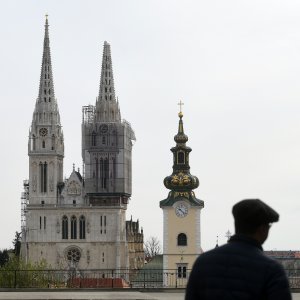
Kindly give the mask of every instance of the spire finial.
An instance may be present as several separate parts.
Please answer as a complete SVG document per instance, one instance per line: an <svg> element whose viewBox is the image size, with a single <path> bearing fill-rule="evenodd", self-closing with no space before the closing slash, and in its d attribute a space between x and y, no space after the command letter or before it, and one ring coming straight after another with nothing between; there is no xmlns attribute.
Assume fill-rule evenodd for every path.
<svg viewBox="0 0 300 300"><path fill-rule="evenodd" d="M45 14L46 21L48 21L48 13Z"/></svg>
<svg viewBox="0 0 300 300"><path fill-rule="evenodd" d="M225 237L227 237L227 241L229 241L229 239L230 239L232 235L230 231L229 230L225 233Z"/></svg>
<svg viewBox="0 0 300 300"><path fill-rule="evenodd" d="M73 163L73 171L75 171L75 163Z"/></svg>
<svg viewBox="0 0 300 300"><path fill-rule="evenodd" d="M181 101L177 104L180 106L180 113L179 111L178 115L181 119L183 116L182 110L182 106L185 104L180 100Z"/></svg>

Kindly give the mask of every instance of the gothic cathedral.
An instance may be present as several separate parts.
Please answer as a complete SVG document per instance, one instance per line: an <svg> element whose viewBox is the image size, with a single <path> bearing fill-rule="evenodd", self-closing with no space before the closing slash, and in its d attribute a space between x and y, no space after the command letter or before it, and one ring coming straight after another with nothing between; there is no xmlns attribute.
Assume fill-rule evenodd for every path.
<svg viewBox="0 0 300 300"><path fill-rule="evenodd" d="M29 134L28 150L29 160L29 180L24 182L24 192L22 196L22 241L21 254L25 261L35 262L44 259L54 268L97 269L111 269L118 270L132 268L140 268L144 263L143 240L143 232L139 227L138 221L126 221L126 210L131 194L132 182L131 165L132 143L135 138L134 132L128 122L121 119L120 109L115 94L110 45L105 41L103 52L99 95L94 106L83 106L82 131L82 150L83 168L82 173L74 168L69 178L63 181L64 138L57 101L55 97L50 50L48 18L46 19L39 93L36 102Z"/></svg>
<svg viewBox="0 0 300 300"><path fill-rule="evenodd" d="M204 202L196 198L193 190L199 186L199 181L197 177L190 174L189 157L189 153L193 150L189 147L185 145L189 138L184 133L182 117L184 116L180 110L179 115L179 123L178 132L174 138L176 146L171 149L173 156L173 173L164 179L164 183L165 187L171 190L166 199L160 201L160 206L163 211L163 268L165 275L170 270L176 270L177 274L177 278L181 279L181 285L185 287L188 274L188 270L192 268L193 263L201 252L200 229L200 211L204 206ZM168 279L164 277L164 287L169 285Z"/></svg>

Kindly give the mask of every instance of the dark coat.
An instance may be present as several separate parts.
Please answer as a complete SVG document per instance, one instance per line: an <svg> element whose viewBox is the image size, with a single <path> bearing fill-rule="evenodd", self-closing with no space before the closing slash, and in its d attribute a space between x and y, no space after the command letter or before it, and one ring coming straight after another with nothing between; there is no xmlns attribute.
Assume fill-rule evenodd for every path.
<svg viewBox="0 0 300 300"><path fill-rule="evenodd" d="M187 286L185 300L258 300L262 299L279 300L291 300L288 281L282 266L277 262L264 254L262 248L256 241L246 237L235 235L230 240L228 244L222 246L201 254L196 261L191 272Z"/></svg>

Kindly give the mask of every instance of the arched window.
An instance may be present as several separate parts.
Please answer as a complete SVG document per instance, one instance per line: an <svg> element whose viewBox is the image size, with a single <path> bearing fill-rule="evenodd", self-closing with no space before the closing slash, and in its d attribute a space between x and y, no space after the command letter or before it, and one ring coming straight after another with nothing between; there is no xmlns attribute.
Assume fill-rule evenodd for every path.
<svg viewBox="0 0 300 300"><path fill-rule="evenodd" d="M72 216L71 219L71 239L77 239L77 218L74 216Z"/></svg>
<svg viewBox="0 0 300 300"><path fill-rule="evenodd" d="M81 239L85 239L85 218L84 216L80 216L79 223L79 228L80 230L79 235L80 233L79 238Z"/></svg>
<svg viewBox="0 0 300 300"><path fill-rule="evenodd" d="M42 144L42 148L45 148L45 141L43 139Z"/></svg>
<svg viewBox="0 0 300 300"><path fill-rule="evenodd" d="M109 163L108 158L105 158L104 163L104 174L103 187L106 188L107 188L107 181L109 177Z"/></svg>
<svg viewBox="0 0 300 300"><path fill-rule="evenodd" d="M52 138L52 145L51 149L54 150L55 148L55 136L53 133Z"/></svg>
<svg viewBox="0 0 300 300"><path fill-rule="evenodd" d="M40 189L41 193L46 193L47 191L47 163L41 163L41 161L39 165L40 173Z"/></svg>
<svg viewBox="0 0 300 300"><path fill-rule="evenodd" d="M186 234L182 233L180 233L177 238L177 245L180 246L187 246L187 238Z"/></svg>
<svg viewBox="0 0 300 300"><path fill-rule="evenodd" d="M106 144L106 137L104 136L102 136L102 144Z"/></svg>
<svg viewBox="0 0 300 300"><path fill-rule="evenodd" d="M93 130L92 137L92 146L96 146L96 134Z"/></svg>
<svg viewBox="0 0 300 300"><path fill-rule="evenodd" d="M100 172L101 184L101 188L104 188L104 165L102 157L100 160Z"/></svg>
<svg viewBox="0 0 300 300"><path fill-rule="evenodd" d="M177 152L177 163L180 164L184 164L185 162L185 153L181 151L179 152Z"/></svg>
<svg viewBox="0 0 300 300"><path fill-rule="evenodd" d="M63 216L62 221L62 239L68 239L68 218L67 216Z"/></svg>

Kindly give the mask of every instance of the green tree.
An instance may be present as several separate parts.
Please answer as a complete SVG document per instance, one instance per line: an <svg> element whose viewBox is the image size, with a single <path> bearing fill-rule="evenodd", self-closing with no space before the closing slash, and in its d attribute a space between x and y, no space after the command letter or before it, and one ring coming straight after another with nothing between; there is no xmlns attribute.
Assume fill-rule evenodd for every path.
<svg viewBox="0 0 300 300"><path fill-rule="evenodd" d="M6 249L5 249L1 251L0 249L0 267L3 267L7 262L8 264L9 258L8 250Z"/></svg>
<svg viewBox="0 0 300 300"><path fill-rule="evenodd" d="M14 241L13 239L14 252L17 258L18 257L20 256L21 244L21 234L23 233L16 231Z"/></svg>

